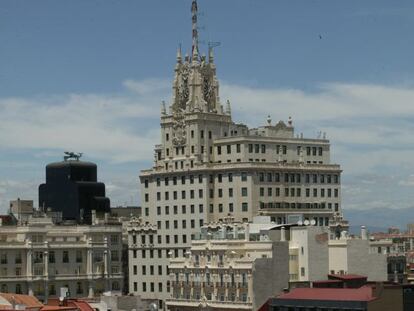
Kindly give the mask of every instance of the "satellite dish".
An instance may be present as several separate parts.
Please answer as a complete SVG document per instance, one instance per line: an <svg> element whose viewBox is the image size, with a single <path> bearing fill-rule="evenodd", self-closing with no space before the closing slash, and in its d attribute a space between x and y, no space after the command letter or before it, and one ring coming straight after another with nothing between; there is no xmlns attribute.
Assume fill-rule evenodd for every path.
<svg viewBox="0 0 414 311"><path fill-rule="evenodd" d="M309 226L310 223L309 220L305 220L304 223L305 226Z"/></svg>
<svg viewBox="0 0 414 311"><path fill-rule="evenodd" d="M314 226L316 225L316 222L313 218L310 222L311 225Z"/></svg>
<svg viewBox="0 0 414 311"><path fill-rule="evenodd" d="M302 226L303 224L302 220L299 220L297 223L297 225Z"/></svg>

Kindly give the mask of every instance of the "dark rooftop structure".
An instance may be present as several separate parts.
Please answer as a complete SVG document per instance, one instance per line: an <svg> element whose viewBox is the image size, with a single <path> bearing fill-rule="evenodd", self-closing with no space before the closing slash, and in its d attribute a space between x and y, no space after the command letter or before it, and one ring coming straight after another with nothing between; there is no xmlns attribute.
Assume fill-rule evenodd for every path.
<svg viewBox="0 0 414 311"><path fill-rule="evenodd" d="M46 183L39 185L39 207L46 210L50 209L55 212L62 212L62 220L75 220L80 223L91 223L92 215L92 210L95 210L97 215L102 215L105 213L110 213L110 200L106 197L105 190L105 184L97 181L97 165L93 163L80 161L78 156L74 161L67 157L61 162L52 163L46 166Z"/></svg>

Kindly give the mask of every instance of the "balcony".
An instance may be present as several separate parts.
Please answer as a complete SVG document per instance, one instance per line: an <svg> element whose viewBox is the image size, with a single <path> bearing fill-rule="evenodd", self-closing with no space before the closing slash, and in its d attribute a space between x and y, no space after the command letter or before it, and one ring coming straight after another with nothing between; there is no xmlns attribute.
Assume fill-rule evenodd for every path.
<svg viewBox="0 0 414 311"><path fill-rule="evenodd" d="M168 299L166 299L166 305L169 307L191 307L193 308L206 307L224 309L233 309L248 310L252 310L252 302L232 301L227 301L209 300L205 301L197 299L172 298Z"/></svg>

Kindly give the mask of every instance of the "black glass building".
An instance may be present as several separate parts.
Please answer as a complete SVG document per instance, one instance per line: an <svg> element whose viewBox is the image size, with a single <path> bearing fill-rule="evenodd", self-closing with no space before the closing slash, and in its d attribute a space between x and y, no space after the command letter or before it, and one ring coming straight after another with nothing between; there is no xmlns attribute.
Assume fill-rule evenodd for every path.
<svg viewBox="0 0 414 311"><path fill-rule="evenodd" d="M81 223L91 223L92 215L92 210L96 210L98 216L110 211L110 201L105 195L105 184L97 181L97 165L93 163L76 160L67 160L46 165L46 183L39 185L39 207L62 213L63 220L75 220Z"/></svg>

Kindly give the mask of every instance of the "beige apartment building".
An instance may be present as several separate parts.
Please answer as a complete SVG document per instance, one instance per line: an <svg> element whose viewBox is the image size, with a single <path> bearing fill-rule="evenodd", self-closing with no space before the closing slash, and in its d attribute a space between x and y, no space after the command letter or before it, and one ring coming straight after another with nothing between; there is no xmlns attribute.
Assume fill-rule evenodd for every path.
<svg viewBox="0 0 414 311"><path fill-rule="evenodd" d="M207 224L201 230L201 235L192 241L191 247L184 257L171 259L169 267L170 271L169 282L171 289L171 298L167 299L167 306L170 311L191 310L202 307L211 309L242 310L256 310L271 296L282 292L284 288L288 287L289 278L288 271L289 254L287 241L274 241L270 239L269 231L279 226L272 223L256 223L236 223L233 218L227 217L224 222Z"/></svg>
<svg viewBox="0 0 414 311"><path fill-rule="evenodd" d="M163 103L161 109L161 143L155 146L153 166L140 173L142 218L131 221L129 228L129 262L130 270L129 287L131 293L140 295L145 299L159 299L160 309L164 300L171 297L171 288L168 284L169 276L168 265L169 259L185 255L192 239L196 237L204 223L219 221L230 215L238 222L250 222L256 214L269 216L277 224L304 222L308 221L320 226L334 225L329 220L341 218L341 170L339 165L330 162L330 141L322 134L317 138L304 138L302 134L295 134L292 120L275 122L265 116L265 124L256 128L248 128L245 124L233 122L230 102L223 103L220 98L213 49L209 47L208 56L200 55L197 33L197 4L194 0L192 5L193 41L190 55L184 55L178 50L172 86L172 99L170 104Z"/></svg>
<svg viewBox="0 0 414 311"><path fill-rule="evenodd" d="M0 292L33 295L45 301L50 297L59 297L61 288L68 288L71 297L78 297L93 296L108 290L121 291L123 279L121 258L122 244L122 227L120 223L112 221L108 218L104 220L95 219L93 225L77 225L73 223L54 223L53 219L44 213L35 211L22 222L12 225L0 225Z"/></svg>

